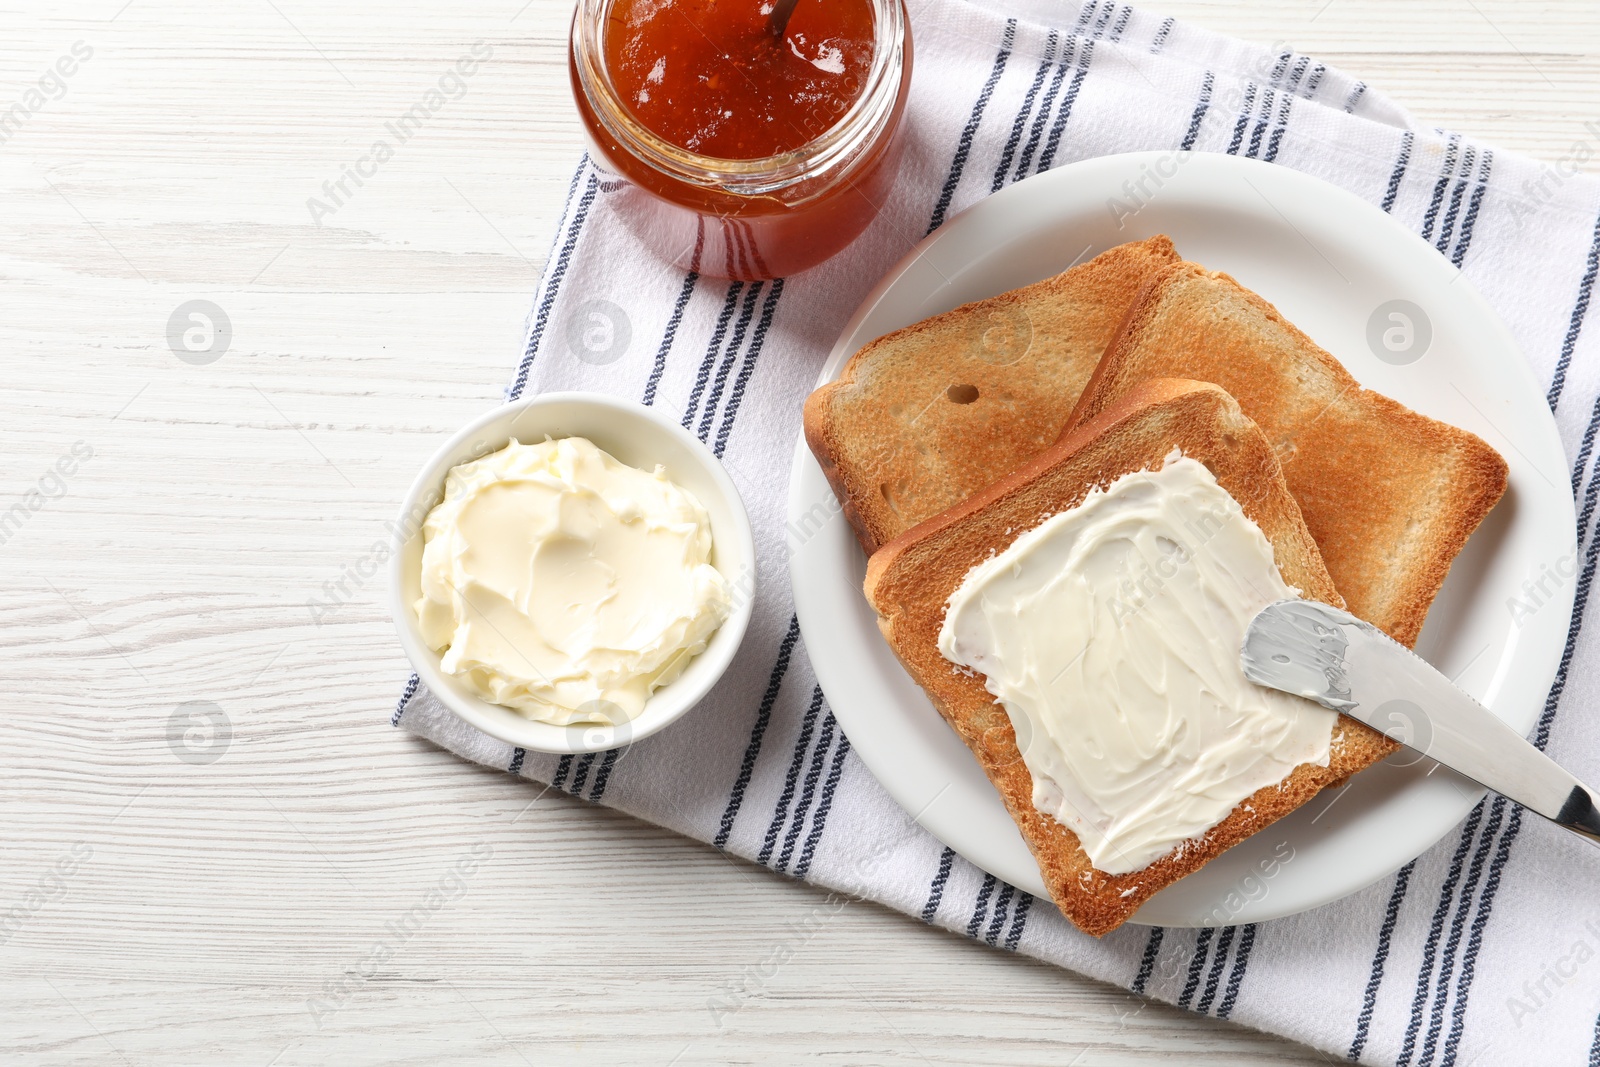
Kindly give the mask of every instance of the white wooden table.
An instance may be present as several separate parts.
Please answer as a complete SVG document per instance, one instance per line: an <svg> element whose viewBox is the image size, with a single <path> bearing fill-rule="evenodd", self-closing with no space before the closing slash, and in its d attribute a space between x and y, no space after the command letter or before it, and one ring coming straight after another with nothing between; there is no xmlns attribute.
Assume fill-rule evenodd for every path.
<svg viewBox="0 0 1600 1067"><path fill-rule="evenodd" d="M845 908L744 1010L716 1025L706 999L771 947L775 928L814 909L822 894L567 796L534 798L526 784L461 762L386 726L405 665L383 607L382 578L358 573L418 464L449 431L499 398L579 141L563 63L568 0L484 0L480 3L139 0L37 1L0 8L0 111L23 105L0 147L0 514L24 506L0 532L0 663L8 705L0 728L0 1059L9 1064L764 1063L810 1055L829 1063L1195 1064L1318 1063L1318 1054L953 938L867 904ZM1589 0L1313 0L1275 4L1164 0L1167 12L1265 42L1284 41L1357 73L1435 122L1554 160L1600 115L1600 17ZM494 58L319 229L306 206L477 39L491 44ZM192 298L221 305L233 328L226 355L208 366L180 362L166 341L169 315ZM389 933L477 842L493 849L455 898L401 937ZM175 708L192 701L231 731L190 738L212 762L178 759L167 735ZM306 602L342 580L341 606L316 625ZM62 56L73 73L29 96ZM380 965L368 953L385 938L398 948Z"/></svg>

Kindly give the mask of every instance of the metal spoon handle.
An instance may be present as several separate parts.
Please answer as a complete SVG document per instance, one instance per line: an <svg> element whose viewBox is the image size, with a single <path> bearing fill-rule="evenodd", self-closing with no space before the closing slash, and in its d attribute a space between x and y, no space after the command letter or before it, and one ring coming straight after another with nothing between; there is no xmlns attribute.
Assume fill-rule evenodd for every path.
<svg viewBox="0 0 1600 1067"><path fill-rule="evenodd" d="M799 0L775 0L774 7L770 17L770 26L774 36L781 38Z"/></svg>

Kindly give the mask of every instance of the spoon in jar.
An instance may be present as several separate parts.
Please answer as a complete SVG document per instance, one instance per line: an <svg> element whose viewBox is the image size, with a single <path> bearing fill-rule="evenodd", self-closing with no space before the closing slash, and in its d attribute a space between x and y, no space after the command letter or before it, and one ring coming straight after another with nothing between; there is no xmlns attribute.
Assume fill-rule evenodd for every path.
<svg viewBox="0 0 1600 1067"><path fill-rule="evenodd" d="M770 16L769 25L774 36L779 38L783 37L787 25L799 0L775 0L773 9Z"/></svg>

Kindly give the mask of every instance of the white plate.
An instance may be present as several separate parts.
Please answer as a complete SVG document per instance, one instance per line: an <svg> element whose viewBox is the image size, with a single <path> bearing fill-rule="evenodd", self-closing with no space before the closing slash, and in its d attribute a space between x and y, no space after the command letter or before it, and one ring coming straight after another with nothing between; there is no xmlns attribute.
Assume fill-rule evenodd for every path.
<svg viewBox="0 0 1600 1067"><path fill-rule="evenodd" d="M821 375L825 383L863 343L925 317L1032 282L1125 241L1168 233L1185 257L1229 273L1265 298L1341 360L1360 382L1431 416L1473 431L1502 453L1510 467L1509 491L1460 555L1429 617L1417 650L1521 732L1534 725L1557 668L1574 594L1570 579L1520 626L1507 605L1546 566L1572 571L1575 518L1566 461L1548 406L1513 338L1485 301L1439 253L1380 210L1344 191L1290 169L1228 156L1143 153L1099 158L1053 170L1009 187L958 216L925 241L878 285L848 323ZM978 867L1047 899L1033 856L976 761L893 658L860 591L866 561L802 438L796 448L789 499L791 573L798 616L816 674L852 745L893 797L927 829ZM1421 853L1448 832L1484 794L1477 786L1403 750L1228 852L1146 902L1133 921L1181 927L1267 920L1319 906L1367 886ZM1382 304L1399 299L1423 308L1433 333L1426 354L1404 366L1380 361L1367 341L1369 321ZM1163 176L1144 207L1118 224L1113 198L1129 204L1125 184L1153 173ZM1265 881L1253 872L1287 842L1294 856Z"/></svg>

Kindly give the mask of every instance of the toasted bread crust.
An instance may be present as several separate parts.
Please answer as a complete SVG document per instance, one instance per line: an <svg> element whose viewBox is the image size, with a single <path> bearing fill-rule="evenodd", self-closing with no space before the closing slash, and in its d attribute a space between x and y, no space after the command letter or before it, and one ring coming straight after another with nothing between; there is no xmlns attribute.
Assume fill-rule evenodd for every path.
<svg viewBox="0 0 1600 1067"><path fill-rule="evenodd" d="M1050 515L1079 504L1091 489L1132 471L1158 468L1174 446L1205 464L1268 538L1283 578L1307 597L1342 606L1342 600L1298 511L1268 440L1221 388L1194 381L1156 380L1140 383L1011 475L881 547L869 560L864 589L879 617L880 629L909 673L976 756L1023 833L1056 904L1078 927L1098 937L1120 926L1150 896L1304 803L1318 792L1394 751L1394 743L1356 721L1341 717L1328 766L1299 765L1283 782L1256 791L1203 837L1131 874L1111 875L1093 868L1072 831L1033 806L1031 776L1019 753L1009 720L977 674L957 669L937 649L947 599L974 566Z"/></svg>
<svg viewBox="0 0 1600 1067"><path fill-rule="evenodd" d="M1466 540L1505 492L1508 468L1500 455L1472 433L1428 418L1359 385L1343 366L1260 297L1228 276L1185 261L1162 269L1147 282L1080 398L1068 427L1088 423L1143 379L1174 376L1214 382L1229 391L1277 449L1284 474L1329 571L1352 611L1408 646L1414 645L1432 602Z"/></svg>
<svg viewBox="0 0 1600 1067"><path fill-rule="evenodd" d="M914 525L971 495L1048 447L1064 430L1073 405L1146 278L1179 259L1169 239L1160 237L1122 245L1046 280L938 315L872 341L851 357L836 381L819 387L806 401L803 421L806 438L860 542L869 553Z"/></svg>

